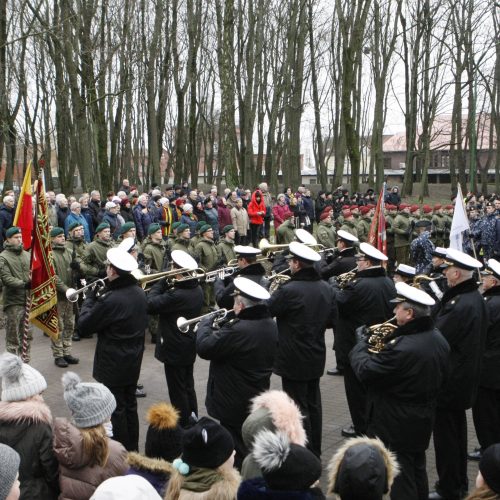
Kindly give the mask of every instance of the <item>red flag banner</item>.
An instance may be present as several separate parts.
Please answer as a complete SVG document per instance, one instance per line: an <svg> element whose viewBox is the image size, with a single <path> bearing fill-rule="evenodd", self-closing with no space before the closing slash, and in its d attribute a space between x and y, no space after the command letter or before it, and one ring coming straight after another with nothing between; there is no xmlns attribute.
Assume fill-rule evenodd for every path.
<svg viewBox="0 0 500 500"><path fill-rule="evenodd" d="M31 172L31 160L26 170L14 218L13 225L21 228L23 245L24 249L28 251L31 247L33 227L33 212Z"/></svg>
<svg viewBox="0 0 500 500"><path fill-rule="evenodd" d="M56 282L49 231L48 210L42 179L39 177L36 188L36 216L31 259L31 275L32 279L31 292L31 306L29 316L29 320L45 332L54 340L58 338L59 334L58 322Z"/></svg>
<svg viewBox="0 0 500 500"><path fill-rule="evenodd" d="M368 242L386 255L387 255L386 228L385 213L385 202L386 184L384 183L381 191L379 197L368 235Z"/></svg>

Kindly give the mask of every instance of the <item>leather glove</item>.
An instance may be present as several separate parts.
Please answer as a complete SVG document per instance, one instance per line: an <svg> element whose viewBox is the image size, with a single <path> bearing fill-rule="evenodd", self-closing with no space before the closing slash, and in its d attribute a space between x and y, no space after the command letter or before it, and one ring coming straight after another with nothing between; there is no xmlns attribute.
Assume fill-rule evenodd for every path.
<svg viewBox="0 0 500 500"><path fill-rule="evenodd" d="M73 270L78 271L80 271L80 264L76 261L72 261L70 264L70 268Z"/></svg>
<svg viewBox="0 0 500 500"><path fill-rule="evenodd" d="M368 329L366 325L362 325L355 330L355 334L356 342L357 344L361 343L365 343L368 341L369 335Z"/></svg>
<svg viewBox="0 0 500 500"><path fill-rule="evenodd" d="M30 279L29 281L28 281L24 284L24 288L27 290L31 289L31 285L32 283Z"/></svg>

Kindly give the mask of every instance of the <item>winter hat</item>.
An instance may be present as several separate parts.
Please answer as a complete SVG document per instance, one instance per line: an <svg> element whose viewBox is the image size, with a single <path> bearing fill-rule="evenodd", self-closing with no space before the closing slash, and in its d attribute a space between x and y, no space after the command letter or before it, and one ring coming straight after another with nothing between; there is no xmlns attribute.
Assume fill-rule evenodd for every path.
<svg viewBox="0 0 500 500"><path fill-rule="evenodd" d="M62 228L58 227L54 227L50 232L50 237L53 238L58 236L64 234L64 230Z"/></svg>
<svg viewBox="0 0 500 500"><path fill-rule="evenodd" d="M75 425L80 428L87 428L99 425L109 420L116 407L116 402L114 397L107 387L102 384L89 382L84 384L75 372L67 372L62 377L62 382L64 389L64 398L67 405L71 412Z"/></svg>
<svg viewBox="0 0 500 500"><path fill-rule="evenodd" d="M9 238L17 234L19 234L21 233L21 229L19 227L13 226L6 230L6 237Z"/></svg>
<svg viewBox="0 0 500 500"><path fill-rule="evenodd" d="M121 199L120 204L122 208L126 208L126 205L131 202L130 201L128 197L125 197Z"/></svg>
<svg viewBox="0 0 500 500"><path fill-rule="evenodd" d="M114 201L110 201L105 204L105 209L108 210L112 209L116 207L116 203Z"/></svg>
<svg viewBox="0 0 500 500"><path fill-rule="evenodd" d="M47 388L47 383L42 374L29 365L22 362L21 358L11 353L5 352L0 357L0 376L2 379L2 393L1 400L9 402L22 401L41 393Z"/></svg>
<svg viewBox="0 0 500 500"><path fill-rule="evenodd" d="M291 443L285 432L273 432L269 430L262 430L255 438L252 456L261 469L264 478L269 488L279 490L303 490L308 489L320 478L322 470L320 460L307 448Z"/></svg>
<svg viewBox="0 0 500 500"><path fill-rule="evenodd" d="M489 446L483 453L479 465L479 470L486 483L495 493L500 494L500 444L496 444Z"/></svg>
<svg viewBox="0 0 500 500"><path fill-rule="evenodd" d="M347 440L332 458L329 467L330 472L327 494L336 494L343 500L380 500L389 492L395 477L400 470L394 454L388 450L378 438L374 439L360 437Z"/></svg>
<svg viewBox="0 0 500 500"><path fill-rule="evenodd" d="M176 207L179 207L185 204L185 200L181 198L178 198L175 202Z"/></svg>
<svg viewBox="0 0 500 500"><path fill-rule="evenodd" d="M178 423L179 417L179 413L171 404L165 403L157 403L149 408L146 418L149 424L146 437L145 448L145 455L151 458L160 458L170 462L182 455L182 439L183 431Z"/></svg>
<svg viewBox="0 0 500 500"><path fill-rule="evenodd" d="M193 206L189 203L185 203L187 204L184 204L183 209L184 212L192 211L193 210Z"/></svg>
<svg viewBox="0 0 500 500"><path fill-rule="evenodd" d="M20 456L14 449L4 444L0 444L0 500L5 500L9 494L12 487L17 477L20 463Z"/></svg>
<svg viewBox="0 0 500 500"><path fill-rule="evenodd" d="M138 475L132 474L130 475L113 477L104 481L98 486L90 500L161 500L160 496L149 481Z"/></svg>
<svg viewBox="0 0 500 500"><path fill-rule="evenodd" d="M234 450L234 443L231 434L223 427L213 420L207 417L201 417L193 427L184 431L182 460L190 466L215 469L225 463L230 457Z"/></svg>
<svg viewBox="0 0 500 500"><path fill-rule="evenodd" d="M149 225L148 230L148 235L151 235L155 233L160 230L161 230L161 228L160 224L156 223L153 223Z"/></svg>

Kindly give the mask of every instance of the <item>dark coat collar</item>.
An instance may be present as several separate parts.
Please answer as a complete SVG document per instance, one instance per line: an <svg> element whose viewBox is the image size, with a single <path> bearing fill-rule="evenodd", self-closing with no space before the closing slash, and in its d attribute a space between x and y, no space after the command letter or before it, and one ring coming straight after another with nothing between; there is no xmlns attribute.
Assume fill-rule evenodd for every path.
<svg viewBox="0 0 500 500"><path fill-rule="evenodd" d="M199 284L198 279L195 278L187 280L183 280L175 284L175 288L182 289L192 289L197 288Z"/></svg>
<svg viewBox="0 0 500 500"><path fill-rule="evenodd" d="M427 316L425 317L418 318L404 325L399 327L391 334L386 338L386 341L391 339L397 337L404 335L411 335L425 332L434 329L434 323L431 317Z"/></svg>
<svg viewBox="0 0 500 500"><path fill-rule="evenodd" d="M450 300L458 295L465 293L469 293L478 289L478 285L475 279L471 277L471 279L465 281L455 286L448 289L444 294L442 300L442 304L446 303Z"/></svg>
<svg viewBox="0 0 500 500"><path fill-rule="evenodd" d="M342 250L341 250L339 254L344 257L345 256L354 256L356 252L355 248L353 247L349 247Z"/></svg>
<svg viewBox="0 0 500 500"><path fill-rule="evenodd" d="M484 292L483 295L485 297L492 296L496 296L500 295L500 286L496 286Z"/></svg>
<svg viewBox="0 0 500 500"><path fill-rule="evenodd" d="M258 263L253 263L244 268L240 270L238 274L243 275L241 276L250 275L264 275L266 272L262 264Z"/></svg>
<svg viewBox="0 0 500 500"><path fill-rule="evenodd" d="M314 267L307 267L309 268L304 268L299 270L299 271L292 275L291 280L296 281L318 281L321 279Z"/></svg>
<svg viewBox="0 0 500 500"><path fill-rule="evenodd" d="M356 278L373 277L383 277L387 276L385 269L382 267L373 267L360 271L359 270L356 274Z"/></svg>
<svg viewBox="0 0 500 500"><path fill-rule="evenodd" d="M133 285L138 285L136 278L130 274L125 274L120 276L114 280L107 283L106 288L108 290L113 290L122 288Z"/></svg>
<svg viewBox="0 0 500 500"><path fill-rule="evenodd" d="M245 309L238 314L237 319L253 320L257 320L271 317L268 308L266 304L258 304L254 306L246 309Z"/></svg>

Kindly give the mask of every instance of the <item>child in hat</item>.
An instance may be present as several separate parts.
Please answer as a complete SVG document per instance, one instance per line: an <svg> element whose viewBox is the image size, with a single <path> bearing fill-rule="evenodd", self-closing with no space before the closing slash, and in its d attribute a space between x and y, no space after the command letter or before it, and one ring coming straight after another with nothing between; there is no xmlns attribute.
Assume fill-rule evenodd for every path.
<svg viewBox="0 0 500 500"><path fill-rule="evenodd" d="M176 469L170 479L165 497L171 500L206 500L210 499L225 500L231 500L235 498L241 478L238 472L233 468L234 458L234 444L231 434L222 426L208 417L203 417L192 427L184 431L182 458L174 460L173 465Z"/></svg>
<svg viewBox="0 0 500 500"><path fill-rule="evenodd" d="M58 465L52 447L52 413L40 394L48 387L46 381L42 374L28 364L24 364L20 358L10 353L4 353L0 358L0 376L2 380L2 389L0 405L0 442L11 447L20 455L19 478L21 485L21 498L26 499L42 499L47 500L56 499L58 494Z"/></svg>
<svg viewBox="0 0 500 500"><path fill-rule="evenodd" d="M0 500L18 500L20 495L19 469L20 461L20 456L15 450L8 446L0 443Z"/></svg>
<svg viewBox="0 0 500 500"><path fill-rule="evenodd" d="M496 500L500 499L500 444L494 444L486 448L482 455L479 465L479 469L476 480L476 489L468 496L466 500L478 500L482 499L487 500Z"/></svg>
<svg viewBox="0 0 500 500"><path fill-rule="evenodd" d="M59 480L61 492L61 497L74 500L83 500L88 499L102 482L109 478L122 475L127 471L126 457L127 453L122 444L107 437L112 433L110 421L111 415L116 407L116 402L114 397L107 387L99 383L84 383L76 373L68 372L61 377L64 389L64 398L72 416L71 422L63 417L55 419L54 438L54 449L60 465L60 475Z"/></svg>

